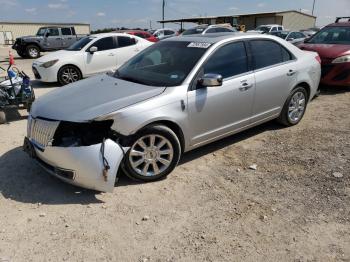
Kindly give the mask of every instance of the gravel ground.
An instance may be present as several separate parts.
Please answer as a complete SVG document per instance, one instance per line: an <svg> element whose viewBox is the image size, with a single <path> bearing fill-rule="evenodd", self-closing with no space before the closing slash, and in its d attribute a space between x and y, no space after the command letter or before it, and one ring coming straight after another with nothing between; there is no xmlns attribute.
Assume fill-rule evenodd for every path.
<svg viewBox="0 0 350 262"><path fill-rule="evenodd" d="M167 179L152 183L135 183L125 177L121 178L113 193L99 193L67 185L48 175L22 151L21 147L26 130L26 119L27 113L23 110L8 112L10 123L0 127L0 261L255 261L350 261L350 89L322 88L322 95L310 103L303 121L297 126L284 129L273 121L185 154L180 165ZM44 85L33 81L37 97L53 89L56 85ZM17 59L18 66L30 73L31 61ZM9 49L0 47L0 61ZM248 168L255 163L256 171Z"/></svg>

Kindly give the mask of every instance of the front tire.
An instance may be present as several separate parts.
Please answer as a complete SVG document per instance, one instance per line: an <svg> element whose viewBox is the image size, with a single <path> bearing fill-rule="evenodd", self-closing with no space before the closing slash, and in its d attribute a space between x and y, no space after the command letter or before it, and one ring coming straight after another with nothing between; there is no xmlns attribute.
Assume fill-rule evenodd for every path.
<svg viewBox="0 0 350 262"><path fill-rule="evenodd" d="M159 125L155 126L149 126L139 132L135 137L130 148L126 154L124 159L123 168L126 174L132 179L146 182L159 180L165 177L173 171L177 165L181 155L181 146L178 138L174 132L168 127Z"/></svg>
<svg viewBox="0 0 350 262"><path fill-rule="evenodd" d="M34 45L28 45L26 48L26 56L30 58L35 59L40 57L40 51L39 47L38 47Z"/></svg>
<svg viewBox="0 0 350 262"><path fill-rule="evenodd" d="M5 112L2 110L0 110L0 124L5 124L7 121Z"/></svg>
<svg viewBox="0 0 350 262"><path fill-rule="evenodd" d="M308 102L308 95L307 90L303 87L299 86L293 90L287 99L285 103L281 113L277 120L278 120L278 122L286 126L292 126L298 124L304 116Z"/></svg>
<svg viewBox="0 0 350 262"><path fill-rule="evenodd" d="M61 86L65 85L78 81L82 79L82 75L79 69L76 67L72 65L66 65L68 66L64 66L59 70L58 75L58 81Z"/></svg>
<svg viewBox="0 0 350 262"><path fill-rule="evenodd" d="M18 56L20 56L22 58L26 58L27 57L25 52L21 51L17 51Z"/></svg>

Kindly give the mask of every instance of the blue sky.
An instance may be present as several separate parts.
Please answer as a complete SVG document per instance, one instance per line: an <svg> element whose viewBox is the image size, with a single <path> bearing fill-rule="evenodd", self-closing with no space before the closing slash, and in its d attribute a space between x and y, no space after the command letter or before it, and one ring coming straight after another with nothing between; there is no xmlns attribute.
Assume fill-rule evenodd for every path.
<svg viewBox="0 0 350 262"><path fill-rule="evenodd" d="M151 21L154 28L161 27L156 21L161 19L161 0L51 0L47 1L39 0L0 0L0 21L66 22L83 22L90 23L93 29L108 27L149 27L149 21ZM196 16L222 15L274 11L294 9L309 13L311 12L313 0L166 0L166 19ZM315 14L318 18L316 23L321 26L333 22L336 16L350 16L350 0L316 0Z"/></svg>

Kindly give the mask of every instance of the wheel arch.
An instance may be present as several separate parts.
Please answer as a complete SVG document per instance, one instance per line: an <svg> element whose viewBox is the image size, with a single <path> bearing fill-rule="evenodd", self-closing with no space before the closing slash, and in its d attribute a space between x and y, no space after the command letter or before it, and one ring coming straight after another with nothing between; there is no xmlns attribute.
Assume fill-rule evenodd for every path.
<svg viewBox="0 0 350 262"><path fill-rule="evenodd" d="M24 49L26 50L28 46L36 46L39 50L41 53L43 50L39 44L35 42L27 42L29 43L25 43Z"/></svg>
<svg viewBox="0 0 350 262"><path fill-rule="evenodd" d="M306 92L307 90L308 100L310 100L311 90L311 89L310 85L306 82L301 82L297 84L292 90L292 91L299 87L301 87L305 88Z"/></svg>
<svg viewBox="0 0 350 262"><path fill-rule="evenodd" d="M168 120L159 120L152 122L140 128L137 132L138 132L143 129L150 126L161 125L165 126L172 130L176 135L180 141L181 149L182 154L185 150L186 143L185 142L185 137L181 127L176 123L172 121Z"/></svg>
<svg viewBox="0 0 350 262"><path fill-rule="evenodd" d="M78 69L80 73L82 78L84 77L83 73L81 69L78 65L72 63L68 63L66 64L65 64L61 66L60 67L57 72L57 79L59 79L59 74L61 69L67 66L72 66Z"/></svg>

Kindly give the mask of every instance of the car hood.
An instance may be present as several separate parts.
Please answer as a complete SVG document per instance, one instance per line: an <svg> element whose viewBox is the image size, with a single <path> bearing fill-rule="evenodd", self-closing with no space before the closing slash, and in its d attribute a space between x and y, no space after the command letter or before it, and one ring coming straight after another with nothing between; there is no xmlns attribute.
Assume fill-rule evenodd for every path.
<svg viewBox="0 0 350 262"><path fill-rule="evenodd" d="M57 89L37 99L32 105L31 114L33 118L40 117L48 119L76 122L83 122L92 120L100 116L111 113L118 110L161 94L165 89L165 87L156 87L143 85L114 78L114 77L105 74L89 78Z"/></svg>
<svg viewBox="0 0 350 262"><path fill-rule="evenodd" d="M27 40L38 39L42 38L42 36L30 35L26 36L22 36L17 38L18 39Z"/></svg>
<svg viewBox="0 0 350 262"><path fill-rule="evenodd" d="M329 44L317 44L305 43L300 45L299 44L299 48L303 50L312 51L316 52L320 55L321 59L324 58L329 59L333 59L343 55L349 54L350 52L350 45Z"/></svg>
<svg viewBox="0 0 350 262"><path fill-rule="evenodd" d="M57 59L63 60L63 59L71 57L71 56L76 54L80 52L78 51L71 51L61 50L59 51L51 52L41 57L33 62L35 65L35 63L40 64Z"/></svg>

